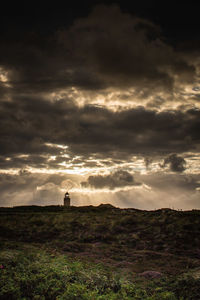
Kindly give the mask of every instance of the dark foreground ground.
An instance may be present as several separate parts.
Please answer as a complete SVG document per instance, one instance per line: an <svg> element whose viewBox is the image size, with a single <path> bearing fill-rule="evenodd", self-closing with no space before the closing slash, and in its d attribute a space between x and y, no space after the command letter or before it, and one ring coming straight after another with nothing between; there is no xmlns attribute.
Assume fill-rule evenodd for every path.
<svg viewBox="0 0 200 300"><path fill-rule="evenodd" d="M200 300L200 211L196 210L188 211L176 211L168 209L153 211L144 211L133 209L118 209L108 205L102 205L98 207L76 207L64 208L60 206L40 207L35 206L8 208L0 208L0 299L30 299L109 300L138 299L151 300L186 300Z"/></svg>

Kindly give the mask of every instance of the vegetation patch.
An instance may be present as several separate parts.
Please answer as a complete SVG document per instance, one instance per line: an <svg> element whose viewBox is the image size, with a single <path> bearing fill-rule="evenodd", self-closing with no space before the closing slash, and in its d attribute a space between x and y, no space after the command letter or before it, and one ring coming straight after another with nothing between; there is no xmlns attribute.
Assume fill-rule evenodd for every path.
<svg viewBox="0 0 200 300"><path fill-rule="evenodd" d="M27 207L8 209L0 209L0 236L1 240L0 247L0 299L10 300L15 299L58 299L116 300L131 299L158 300L196 300L200 298L200 278L199 274L200 266L199 258L200 216L199 211L181 212L169 210L165 211L161 210L151 212L135 210L121 210L110 206L100 207L69 208L55 207Z"/></svg>

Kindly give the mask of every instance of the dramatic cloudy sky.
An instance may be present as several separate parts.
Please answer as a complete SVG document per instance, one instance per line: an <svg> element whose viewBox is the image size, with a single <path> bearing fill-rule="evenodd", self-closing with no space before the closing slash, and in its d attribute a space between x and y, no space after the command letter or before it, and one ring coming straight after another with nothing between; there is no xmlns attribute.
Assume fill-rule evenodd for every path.
<svg viewBox="0 0 200 300"><path fill-rule="evenodd" d="M173 5L171 1L143 1L128 4L124 1L83 1L82 5L76 2L63 6L58 4L43 6L29 3L22 7L8 7L1 11L0 32L0 196L0 206L62 204L65 191L70 189L72 205L97 205L101 203L110 203L119 207L134 207L142 209L152 209L166 207L181 209L200 208L200 26L199 13L200 5L195 1Z"/></svg>

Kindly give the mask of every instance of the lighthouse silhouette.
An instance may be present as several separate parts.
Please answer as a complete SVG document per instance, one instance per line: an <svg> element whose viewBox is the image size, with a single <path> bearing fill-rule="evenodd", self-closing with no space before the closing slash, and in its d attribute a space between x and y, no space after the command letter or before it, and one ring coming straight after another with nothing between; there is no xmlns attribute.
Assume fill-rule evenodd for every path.
<svg viewBox="0 0 200 300"><path fill-rule="evenodd" d="M65 207L69 207L70 205L70 197L68 192L65 193L64 201L64 205Z"/></svg>

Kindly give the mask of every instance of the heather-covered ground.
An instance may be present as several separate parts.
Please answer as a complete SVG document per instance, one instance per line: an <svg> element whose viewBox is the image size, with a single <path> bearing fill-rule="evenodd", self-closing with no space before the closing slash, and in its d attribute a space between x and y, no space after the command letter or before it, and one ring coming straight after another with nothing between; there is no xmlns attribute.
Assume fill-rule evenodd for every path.
<svg viewBox="0 0 200 300"><path fill-rule="evenodd" d="M80 300L127 299L170 300L181 299L196 300L200 299L200 211L177 211L166 209L154 211L144 211L132 209L118 209L108 205L102 205L98 207L76 207L64 208L59 206L43 207L33 207L0 208L0 299L75 299Z"/></svg>

